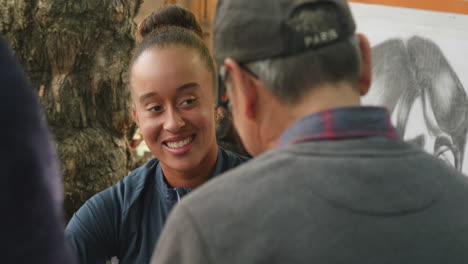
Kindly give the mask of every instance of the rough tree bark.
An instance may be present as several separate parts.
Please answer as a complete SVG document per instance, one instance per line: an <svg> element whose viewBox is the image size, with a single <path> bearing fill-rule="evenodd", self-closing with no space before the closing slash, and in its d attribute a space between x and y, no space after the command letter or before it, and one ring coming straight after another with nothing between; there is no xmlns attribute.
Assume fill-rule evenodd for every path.
<svg viewBox="0 0 468 264"><path fill-rule="evenodd" d="M109 186L128 173L132 160L127 141L132 129L132 122L129 112L130 97L127 87L127 73L130 55L134 45L134 36L135 26L133 18L143 0L0 0L0 33L5 35L10 45L23 65L44 106L44 111L58 149L65 186L65 209L68 219L84 201L97 192Z"/></svg>

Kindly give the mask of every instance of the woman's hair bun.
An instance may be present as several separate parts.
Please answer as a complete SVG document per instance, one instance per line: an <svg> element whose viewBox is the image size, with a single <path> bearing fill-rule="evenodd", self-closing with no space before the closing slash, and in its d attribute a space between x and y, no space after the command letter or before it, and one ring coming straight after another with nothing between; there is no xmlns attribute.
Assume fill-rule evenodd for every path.
<svg viewBox="0 0 468 264"><path fill-rule="evenodd" d="M186 9L182 7L175 5L166 5L155 11L144 19L138 26L138 34L141 39L143 39L154 31L166 27L181 27L192 31L201 38L203 37L203 33L200 25L197 21L193 13Z"/></svg>

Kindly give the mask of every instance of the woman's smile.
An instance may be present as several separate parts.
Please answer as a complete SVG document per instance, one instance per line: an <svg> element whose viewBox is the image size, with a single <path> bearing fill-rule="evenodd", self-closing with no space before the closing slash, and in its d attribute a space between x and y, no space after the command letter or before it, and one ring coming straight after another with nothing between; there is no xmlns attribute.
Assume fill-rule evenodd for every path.
<svg viewBox="0 0 468 264"><path fill-rule="evenodd" d="M172 154L178 155L182 155L187 153L191 150L196 136L194 135L189 135L191 136L183 137L179 137L170 139L163 142L164 148Z"/></svg>

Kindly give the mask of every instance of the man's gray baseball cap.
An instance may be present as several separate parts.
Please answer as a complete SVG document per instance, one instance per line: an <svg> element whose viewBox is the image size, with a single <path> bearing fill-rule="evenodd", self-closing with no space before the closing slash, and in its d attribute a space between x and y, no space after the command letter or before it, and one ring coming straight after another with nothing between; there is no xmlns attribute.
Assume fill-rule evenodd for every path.
<svg viewBox="0 0 468 264"><path fill-rule="evenodd" d="M253 61L296 54L311 49L316 49L339 41L347 38L354 34L356 26L348 4L346 0L219 0L214 26L214 56L218 65L222 65L225 58L230 57L241 63L245 63ZM334 25L317 27L314 23L314 19L303 17L299 19L294 15L296 11L306 6L315 6L320 7L320 5L332 5L337 14L338 20Z"/></svg>

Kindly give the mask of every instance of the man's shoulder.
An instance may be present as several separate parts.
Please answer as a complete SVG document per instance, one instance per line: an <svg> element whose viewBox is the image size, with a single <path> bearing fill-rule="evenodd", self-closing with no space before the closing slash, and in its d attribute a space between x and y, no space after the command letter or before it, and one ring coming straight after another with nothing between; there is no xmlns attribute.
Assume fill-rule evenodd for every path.
<svg viewBox="0 0 468 264"><path fill-rule="evenodd" d="M285 146L273 149L251 159L231 153L238 156L239 166L229 170L222 174L221 177L211 180L199 188L194 194L219 190L230 192L222 185L234 186L240 188L255 188L255 184L269 184L265 179L270 179L276 175L280 176L297 174L304 170L310 171L310 168L325 166L329 162L344 162L343 159L353 158L358 159L366 158L367 159L377 159L399 157L403 155L412 156L420 156L422 153L419 149L405 142L398 140L373 139L367 140L359 140L341 141L313 141Z"/></svg>
<svg viewBox="0 0 468 264"><path fill-rule="evenodd" d="M223 203L230 203L230 197L236 197L242 192L250 192L255 190L258 185L269 185L268 179L272 174L283 173L279 170L286 170L289 162L294 159L294 155L289 155L287 151L279 150L274 150L259 156L229 170L218 177L211 180L201 186L194 191L183 200L184 203L197 206L199 205L208 208L212 206L221 208ZM220 199L210 199L210 197L217 197ZM242 162L247 161L244 157L240 156L244 159Z"/></svg>
<svg viewBox="0 0 468 264"><path fill-rule="evenodd" d="M232 169L201 186L187 197L183 201L191 211L207 212L219 209L228 208L232 211L239 210L239 212L246 210L246 204L259 201L266 202L273 197L280 195L276 191L282 190L284 185L302 185L306 182L315 186L322 186L330 175L337 178L341 175L349 175L349 177L364 174L371 178L377 171L380 177L390 177L404 180L407 175L417 176L426 180L430 178L442 177L450 175L461 175L430 155L407 143L400 140L374 139L352 140L345 142L315 141L292 145L272 150Z"/></svg>
<svg viewBox="0 0 468 264"><path fill-rule="evenodd" d="M239 184L244 184L242 180L243 177L249 177L252 175L257 175L258 172L272 169L272 164L277 164L277 162L288 157L287 152L277 149L278 150L273 150L259 156L253 159L239 155L229 151L225 151L231 155L230 160L231 163L235 164L232 169L226 171L220 179L216 179L217 183L214 181L209 181L206 185L211 185L212 182L220 185L224 181L230 181L239 182Z"/></svg>

